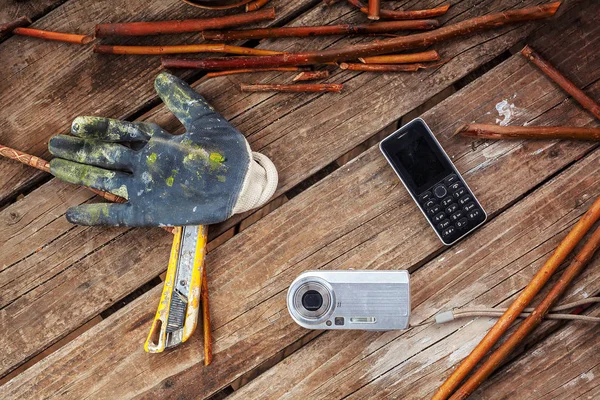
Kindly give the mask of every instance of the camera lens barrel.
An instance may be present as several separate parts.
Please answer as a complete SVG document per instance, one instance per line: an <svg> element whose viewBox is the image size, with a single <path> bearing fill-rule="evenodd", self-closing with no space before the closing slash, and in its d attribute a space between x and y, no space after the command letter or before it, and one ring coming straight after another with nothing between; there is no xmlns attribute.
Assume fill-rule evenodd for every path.
<svg viewBox="0 0 600 400"><path fill-rule="evenodd" d="M320 279L317 278L298 282L290 288L290 297L291 303L290 311L293 316L308 324L318 324L323 322L330 317L333 312L335 301L335 295L329 283Z"/></svg>

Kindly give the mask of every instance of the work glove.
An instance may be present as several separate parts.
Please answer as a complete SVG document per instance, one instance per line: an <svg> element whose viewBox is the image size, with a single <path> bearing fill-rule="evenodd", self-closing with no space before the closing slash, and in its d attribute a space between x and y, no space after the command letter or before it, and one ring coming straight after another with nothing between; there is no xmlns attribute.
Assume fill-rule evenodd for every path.
<svg viewBox="0 0 600 400"><path fill-rule="evenodd" d="M130 122L98 117L78 117L73 122L71 131L74 136L58 135L50 139L49 150L56 157L50 163L51 174L65 181L112 193L127 199L128 203L116 204L101 203L81 205L68 209L66 216L71 223L82 225L153 226L205 225L221 222L236 214L261 206L274 194L278 180L276 168L266 156L252 151L244 136L231 125L185 82L167 73L162 73L155 79L155 89L162 100L187 129L183 135L172 135L155 124L143 122Z"/></svg>

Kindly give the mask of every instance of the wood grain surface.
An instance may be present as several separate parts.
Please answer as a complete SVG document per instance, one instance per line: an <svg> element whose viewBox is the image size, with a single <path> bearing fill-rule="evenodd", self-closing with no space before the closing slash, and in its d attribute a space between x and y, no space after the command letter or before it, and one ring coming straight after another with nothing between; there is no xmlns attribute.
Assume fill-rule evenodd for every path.
<svg viewBox="0 0 600 400"><path fill-rule="evenodd" d="M334 70L329 81L346 85L344 94L333 103L327 95L240 93L236 88L240 82L288 82L295 74L268 73L197 80L193 86L247 136L253 148L270 156L280 171L279 199L263 210L250 215L237 234L207 255L216 356L212 365L202 369L202 348L199 334L184 346L155 358L141 349L162 288L154 288L1 387L10 399L56 396L105 398L208 397L310 335L290 321L284 304L287 285L303 270L317 268L407 268L412 269L416 319L424 319L445 307L457 304L496 305L509 301L539 265L598 190L599 155L593 144L552 141L487 142L451 137L455 129L465 122L597 126L596 121L517 54L423 115L492 217L488 226L446 252L376 149L372 148L289 201L285 192L347 153L408 112L524 39L594 98L600 98L598 55L588 49L599 41L597 5L592 0L570 0L560 8L560 17L545 24L515 26L446 44L438 49L448 62L436 70L402 76L363 74ZM85 190L51 180L0 213L0 297L0 349L0 376L7 373L100 314L117 301L164 272L171 236L157 229L71 227L63 216L68 206L96 200ZM426 396L490 326L487 318L403 333L367 334L363 333L323 334L233 394L248 397L325 397ZM8 64L11 79L0 79L0 96L7 96L22 85L28 107L12 104L0 112L0 142L43 155L48 136L66 131L73 116L87 114L129 118L155 101L151 83L157 71L151 62L133 67L130 58L105 63L84 52L20 42L27 64L14 56ZM132 2L110 11L67 2L39 21L56 27L61 13L87 21L161 19L168 5L171 15L202 13L174 4ZM364 21L364 17L350 8L307 0L278 7L287 16L316 4L289 25ZM534 2L512 0L500 2L462 0L454 3L442 23ZM320 37L299 41L291 39L262 41L259 47L285 51L322 48L373 39ZM0 200L21 190L33 179L28 169L3 160L0 164ZM568 383L598 366L585 351L593 346L577 348L582 365L544 396L568 397ZM161 104L140 116L177 133L182 128ZM598 288L598 273L583 276L575 289ZM532 366L547 380L561 367L547 368L542 357ZM493 377L476 395L487 398L503 379ZM528 385L504 384L502 393L522 394ZM12 37L0 45L0 55L17 51ZM51 80L47 58L66 69ZM519 359L509 379L518 382L519 372L530 367ZM436 1L407 1L397 7L434 6ZM214 229L229 234L241 216ZM544 353L559 360L568 357L563 349ZM599 391L592 381L582 396ZM72 30L86 29L84 22Z"/></svg>

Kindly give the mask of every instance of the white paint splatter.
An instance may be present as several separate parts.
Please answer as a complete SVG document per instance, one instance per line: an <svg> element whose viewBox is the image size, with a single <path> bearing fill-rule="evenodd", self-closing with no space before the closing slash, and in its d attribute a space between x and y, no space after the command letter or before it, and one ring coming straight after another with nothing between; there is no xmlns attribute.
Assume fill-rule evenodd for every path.
<svg viewBox="0 0 600 400"><path fill-rule="evenodd" d="M514 116L515 116L519 113L519 109L513 104L509 104L508 100L504 100L498 103L497 103L495 107L498 113L504 119L496 119L496 123L499 123L500 126L506 126L510 123Z"/></svg>
<svg viewBox="0 0 600 400"><path fill-rule="evenodd" d="M143 182L146 184L152 182L152 178L150 174L148 172L144 172L141 177Z"/></svg>
<svg viewBox="0 0 600 400"><path fill-rule="evenodd" d="M197 208L197 207L196 205L193 209L193 212L196 212Z"/></svg>

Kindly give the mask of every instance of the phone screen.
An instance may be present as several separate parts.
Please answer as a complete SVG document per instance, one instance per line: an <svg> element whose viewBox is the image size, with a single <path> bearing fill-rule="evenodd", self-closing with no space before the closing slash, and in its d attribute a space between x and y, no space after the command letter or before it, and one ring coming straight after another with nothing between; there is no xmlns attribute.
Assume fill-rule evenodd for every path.
<svg viewBox="0 0 600 400"><path fill-rule="evenodd" d="M382 149L398 173L413 192L418 195L425 191L454 171L442 150L432 137L427 128L422 121L417 120L402 129L382 143Z"/></svg>

